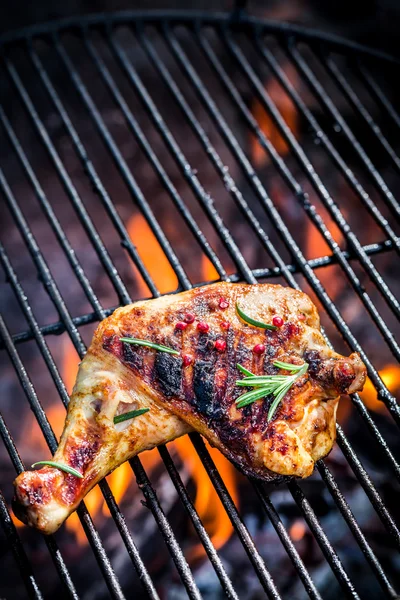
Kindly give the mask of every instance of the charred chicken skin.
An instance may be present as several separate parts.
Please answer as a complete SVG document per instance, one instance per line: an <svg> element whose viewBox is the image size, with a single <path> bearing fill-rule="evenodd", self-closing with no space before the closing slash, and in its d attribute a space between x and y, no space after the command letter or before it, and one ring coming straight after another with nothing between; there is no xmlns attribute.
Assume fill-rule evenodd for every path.
<svg viewBox="0 0 400 600"><path fill-rule="evenodd" d="M98 326L91 345L80 367L69 405L65 427L53 461L70 466L81 474L82 479L50 466L20 474L15 481L14 511L20 519L48 534L55 532L94 485L123 462L140 453L196 429L246 474L270 481L289 476L304 478L312 473L315 461L329 454L335 439L335 415L340 395L361 390L366 379L366 370L358 355L344 357L330 350L321 334L318 311L306 294L292 289L270 284L250 285L219 283L177 294L140 302L118 309ZM257 375L283 374L273 363L278 360L295 365L309 364L307 372L299 376L282 399L272 418L267 418L272 399L268 396L240 409L235 401L247 388L238 388L237 381L241 376L237 364ZM239 304L242 311L259 321L278 324L275 330L266 330L252 325L240 318L237 308ZM174 349L178 354L163 352L150 347L123 342L121 338L136 338ZM140 408L148 408L149 412L114 425L115 416Z"/></svg>

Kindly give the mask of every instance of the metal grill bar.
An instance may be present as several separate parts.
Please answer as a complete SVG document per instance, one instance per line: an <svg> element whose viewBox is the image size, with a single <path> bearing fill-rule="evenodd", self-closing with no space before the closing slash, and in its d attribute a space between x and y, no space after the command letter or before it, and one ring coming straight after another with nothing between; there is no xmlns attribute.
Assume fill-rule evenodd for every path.
<svg viewBox="0 0 400 600"><path fill-rule="evenodd" d="M351 189L355 192L368 210L374 220L384 232L393 242L396 251L400 252L400 241L391 227L387 220L381 213L359 181L356 177L354 173L344 161L326 134L321 128L318 122L288 79L271 52L262 43L258 36L256 42L256 47L259 53L264 59L269 68L299 112L305 119L319 141L349 184ZM365 246L362 251L367 254Z"/></svg>
<svg viewBox="0 0 400 600"><path fill-rule="evenodd" d="M396 217L400 217L400 206L385 182L354 135L339 111L331 100L314 74L304 60L296 47L289 43L287 50L289 56L299 70L312 91L319 100L322 105L340 127L344 135L349 142L359 158L362 162L373 183L383 199Z"/></svg>
<svg viewBox="0 0 400 600"><path fill-rule="evenodd" d="M108 36L111 47L125 72L129 81L132 85L152 119L154 124L170 151L183 176L188 183L212 222L219 233L221 238L235 263L240 273L248 278L252 278L252 274L239 249L214 207L211 199L201 184L193 169L182 152L179 147L146 89L137 73L128 60L124 52L121 48L114 40L112 36Z"/></svg>
<svg viewBox="0 0 400 600"><path fill-rule="evenodd" d="M142 85L137 74L118 45L111 40L111 43L116 52L117 57L119 58L128 75L131 82L141 98L145 103L146 108L150 110L156 126L160 123L164 125L158 129L168 144L174 156L177 151L175 143L171 139L170 133L166 131L165 123L162 122L161 116ZM344 571L339 559L323 533L319 525L316 525L317 521L315 514L312 523L320 535L318 535L318 540L327 550L326 554L334 571L339 577L340 582L349 593L355 597L357 597L353 587ZM252 282L254 281L246 276L247 281ZM309 507L310 514L312 512L311 507Z"/></svg>
<svg viewBox="0 0 400 600"><path fill-rule="evenodd" d="M357 238L351 231L345 219L320 179L297 141L259 80L256 76L254 71L237 46L225 35L227 45L245 74L249 78L264 106L272 117L274 122L312 182L316 191L334 219L343 235L386 300L389 306L396 315L400 315L400 306L367 256L362 252L362 248ZM282 171L288 184L315 226L327 242L351 284L364 304L387 343L396 358L400 359L400 349L392 334L353 270L344 257L339 245L332 239L329 230L301 187L287 168L272 145L261 131L254 119L241 100L240 105L241 111L262 145L268 152L277 167ZM239 93L235 89L235 97L239 98Z"/></svg>
<svg viewBox="0 0 400 600"><path fill-rule="evenodd" d="M374 120L357 95L349 83L341 73L333 60L329 57L321 55L320 58L322 62L336 83L340 88L355 110L362 118L379 143L386 152L397 172L400 172L400 160L394 150L380 128Z"/></svg>
<svg viewBox="0 0 400 600"><path fill-rule="evenodd" d="M221 132L232 151L237 158L250 182L254 187L264 207L280 232L289 250L294 256L298 262L302 272L325 308L345 340L353 350L358 352L367 366L369 376L378 391L378 397L384 400L396 421L400 426L400 410L395 399L384 384L376 370L358 342L353 335L334 304L308 264L300 249L293 238L258 178L252 166L239 146L232 132L228 127L222 115L202 85L193 69L188 67L188 60L175 39L171 41L171 48L179 62L198 92L213 120ZM227 89L229 94L236 98L235 90L220 62L211 48L204 39L200 38L200 45L214 70Z"/></svg>
<svg viewBox="0 0 400 600"><path fill-rule="evenodd" d="M30 327L33 335L45 361L65 408L68 404L69 398L63 382L58 371L48 347L41 333L36 320L33 315L23 290L13 269L4 249L0 243L0 260L7 277L12 286L18 301ZM158 597L153 584L145 567L138 551L127 528L124 518L117 505L111 492L105 480L101 485L107 504L120 532L130 556L141 580L148 593L149 597L157 599ZM8 432L5 428L1 427L0 432L12 459L18 473L24 470L22 463L19 458ZM67 586L69 591L74 590L73 586L68 584Z"/></svg>
<svg viewBox="0 0 400 600"><path fill-rule="evenodd" d="M37 583L20 539L8 511L7 505L1 492L0 493L0 514L2 521L2 526L8 543L14 555L16 561L19 567L30 598L33 598L37 600L42 600L43 596Z"/></svg>
<svg viewBox="0 0 400 600"><path fill-rule="evenodd" d="M350 598L359 598L354 586L346 572L343 568L341 561L331 545L315 514L300 487L295 483L290 482L288 485L290 491L294 499L298 505L308 525L312 531L326 558L346 595Z"/></svg>
<svg viewBox="0 0 400 600"><path fill-rule="evenodd" d="M162 65L162 63L159 58L159 57L155 55L154 49L152 49L151 52L153 56L155 65ZM386 445L386 450L389 452L391 461L394 465L397 471L397 474L399 474L399 467L390 452ZM388 525L391 529L393 523L388 514L384 516L384 520L389 517ZM375 426L373 425L371 430L380 437L381 437ZM293 280L289 280L290 285L296 285ZM193 122L194 118L192 114L190 116L190 121ZM149 42L145 42L148 49L150 48ZM188 110L187 105L184 105L185 110ZM359 400L358 398L358 404L363 406ZM364 406L364 415L367 415ZM371 425L372 421L369 418L369 424ZM169 89L174 89L171 85ZM207 146L208 155L210 153ZM169 76L169 82L171 79ZM182 107L182 103L180 102L180 103ZM143 36L142 39L143 41Z"/></svg>
<svg viewBox="0 0 400 600"><path fill-rule="evenodd" d="M310 598L314 600L320 600L321 597L313 581L305 567L303 562L300 557L275 508L262 484L258 481L252 480L253 486L263 507L275 529L286 551L295 565L300 578Z"/></svg>
<svg viewBox="0 0 400 600"><path fill-rule="evenodd" d="M400 117L385 93L383 91L374 79L371 74L359 59L356 63L356 70L368 90L374 98L380 108L382 108L396 126L400 128Z"/></svg>
<svg viewBox="0 0 400 600"><path fill-rule="evenodd" d="M205 446L204 442L198 434L192 433L189 436L193 445L198 453L207 472L222 502L235 530L243 545L248 555L269 598L280 598L279 593L269 573L266 569L263 561L257 550L255 545L246 527L243 522L229 493Z"/></svg>
<svg viewBox="0 0 400 600"><path fill-rule="evenodd" d="M196 510L188 494L177 469L171 458L171 457L165 445L158 448L160 455L164 462L173 483L181 499L195 529L218 576L220 580L227 597L238 600L239 598L232 585L231 581L227 575L220 558L213 545Z"/></svg>
<svg viewBox="0 0 400 600"><path fill-rule="evenodd" d="M161 510L159 506L154 505L154 501L155 495L151 492L149 492L149 501L153 501L153 507L155 512L155 516L159 525L163 532L164 536L179 570L180 570L181 576L186 580L189 593L193 593L194 587L192 583L187 579L188 575L186 562L182 560L183 556L179 556L180 551L175 540L171 538L171 530L166 527L167 521L159 514ZM273 585L270 576L264 567L260 572L259 575L263 584L268 590L272 588L272 594L274 594ZM139 463L137 472L135 469L136 476L142 479L143 472ZM82 82L78 77L75 71L74 74L75 78L83 88ZM134 468L137 463L136 458L135 460L130 462ZM261 558L259 558L259 564L263 564ZM179 552L177 556L177 548ZM157 290L155 295L158 295Z"/></svg>
<svg viewBox="0 0 400 600"><path fill-rule="evenodd" d="M58 49L63 62L82 97L109 149L115 146L110 135L106 132L105 125L86 90L81 80L72 65L63 48L58 44ZM262 584L270 597L278 599L279 595L267 570L253 543L252 542L251 555L251 559L255 567L258 576ZM179 163L182 168L183 172L189 179L195 192L197 192L203 201L207 196L197 179L191 170L186 160L180 152L164 124L164 127L160 131L169 141L178 153ZM150 110L152 115L157 115L157 119L156 124L162 122L161 117L151 99L145 92L144 87L140 86L142 98L144 98L147 106L149 101L151 106ZM236 261L252 277L247 264L244 268L245 262L237 247L237 252L239 257ZM227 247L232 251L235 246L229 233L225 228L226 235ZM238 527L237 519L239 518L237 514L231 512L230 516L232 520L234 527ZM220 223L219 227L223 226L215 210L212 211L214 215ZM128 68L128 74L133 75L133 70L127 62ZM250 542L246 541L246 550ZM246 538L251 539L248 533ZM158 525L162 524L162 520L160 520ZM135 474L140 477L140 472ZM214 479L212 484L216 485ZM240 531L244 528L242 524ZM131 464L136 464L133 460ZM257 280L252 279L253 283ZM190 286L190 283L184 287ZM117 164L121 161L118 159ZM152 498L151 493L149 498ZM223 231L221 237L223 238ZM224 498L226 501L226 494ZM207 458L211 461L210 457Z"/></svg>
<svg viewBox="0 0 400 600"><path fill-rule="evenodd" d="M91 117L94 121L126 184L142 211L156 236L177 276L180 283L186 290L190 284L188 278L155 217L148 203L144 197L116 144L108 131L100 114L73 66L65 50L59 41L56 35L54 39L54 44L57 51L78 92L88 108Z"/></svg>
<svg viewBox="0 0 400 600"><path fill-rule="evenodd" d="M370 255L380 254L391 250L394 248L389 240L382 243L366 245L364 248L365 252ZM273 268L257 269L252 270L253 276L258 280L280 276L282 273L279 266ZM59 335L65 331L65 325L60 321L52 324L40 327L40 331L44 336L51 335ZM327 266L333 265L337 262L334 256L325 256L317 258L308 261L312 269L318 269ZM96 313L85 313L78 317L73 317L72 322L77 327L93 323L97 321ZM31 340L33 336L31 331L25 331L12 335L13 343L16 344ZM294 274L299 273L299 267L294 264L284 264L284 271ZM105 316L110 316L119 306L115 306L110 308L104 309ZM241 279L240 275L236 273L229 276L232 282L237 282ZM355 260L349 252L343 252L349 260ZM212 282L200 282L198 286L206 285ZM0 350L3 346L0 339Z"/></svg>
<svg viewBox="0 0 400 600"><path fill-rule="evenodd" d="M164 533L166 534L166 538L167 540L170 539L170 532L169 532L165 530ZM175 552L176 550L176 543L172 548L172 552ZM162 519L159 523L163 524L164 522ZM181 564L180 562L179 564Z"/></svg>
<svg viewBox="0 0 400 600"><path fill-rule="evenodd" d="M78 595L66 565L55 540L53 536L43 536L45 542L49 550L50 555L56 567L61 580L64 586L64 589L68 596L74 600L78 600ZM17 473L18 474L25 470L23 463L19 455L9 431L0 412L0 433L1 437ZM7 522L8 534L12 535L13 543L19 545L21 544L17 531L8 513L9 512L2 498L1 502L4 503L4 507L7 512ZM0 246L0 251L3 252L1 245ZM8 521L11 521L11 527ZM31 570L31 565L28 569Z"/></svg>
<svg viewBox="0 0 400 600"><path fill-rule="evenodd" d="M46 273L47 278L42 280L49 283L49 292L61 315L60 307L64 304L53 278L31 233L28 234L29 228L20 211L11 192L0 172L0 185L19 225L29 249L36 263L40 273ZM111 513L123 539L132 560L139 557L138 553L121 514L106 481L99 484ZM198 597L198 592L192 576L188 577L188 566L168 524L166 526L161 522L164 526L162 530L166 541L173 541L174 559L185 583L189 587L188 591L193 598ZM113 597L123 598L124 596L106 555L104 549L96 554ZM52 452L56 449L57 445L52 431L44 413L32 388L33 396L27 397L31 401L34 397L36 404L39 408L33 409L37 418L42 417L41 427L46 439ZM44 352L44 357L65 405L68 403L68 395L46 345ZM77 350L82 358L86 350L78 332L71 324L70 316L65 306L64 312L66 316L63 320L68 331L74 331L71 337ZM151 496L151 510L158 515L162 513L161 508L155 498ZM88 526L88 522L82 521L86 535L90 534L89 541L94 541L91 529L95 531L90 521L91 530ZM82 504L82 508L78 509L78 514L87 520L91 518ZM138 563L138 573L144 573L144 567L143 563ZM6 348L10 352L5 339L3 338ZM146 483L151 488L150 484L146 476ZM42 350L45 343L42 339ZM142 469L142 480L145 475Z"/></svg>
<svg viewBox="0 0 400 600"><path fill-rule="evenodd" d="M85 46L96 67L112 96L117 106L119 107L136 139L152 165L162 184L168 192L194 235L197 239L204 253L210 260L222 280L227 280L228 276L225 270L217 256L214 252L189 211L186 207L176 188L168 176L151 147L140 127L122 96L116 83L92 44L85 34L84 39Z"/></svg>
<svg viewBox="0 0 400 600"><path fill-rule="evenodd" d="M190 80L199 92L199 94L204 101L205 105L217 126L220 126L225 138L233 150L241 164L244 164L246 168L252 169L249 174L251 178L251 182L258 180L257 176L241 150L235 142L232 132L229 129L222 116L201 84L192 68L188 67L191 65L174 39L174 49L181 65L187 72ZM274 218L280 230L284 227L287 232L287 238L290 244L296 245L293 239L276 210L274 209ZM312 281L311 285L316 293L320 293L321 284L315 277L314 273L312 273ZM281 272L292 287L299 287L290 273ZM324 289L324 295L319 297L327 309L332 305L336 313L336 309L330 300L328 304L326 299L327 295ZM298 254L301 258L300 265L304 264L304 271L309 272L306 268L307 262L298 248ZM263 190L264 206L266 199L270 200ZM260 182L257 190L263 189ZM337 319L333 321L337 324ZM216 60L215 54L213 57ZM281 264L281 259L278 260Z"/></svg>
<svg viewBox="0 0 400 600"><path fill-rule="evenodd" d="M318 465L318 469L331 494L344 517L356 540L374 572L383 590L388 597L396 598L397 594L386 576L380 563L368 543L365 537L357 523L353 514L343 495L338 488L330 472L324 463L321 460Z"/></svg>
<svg viewBox="0 0 400 600"><path fill-rule="evenodd" d="M13 345L11 338L3 320L0 315L0 334L6 346L7 353L13 363L25 393L47 443L53 454L56 450L57 444L54 434L22 363L20 358ZM117 578L112 568L97 531L94 526L90 516L84 504L82 502L77 511L79 517L97 560L109 590L112 597L123 600L124 596Z"/></svg>
<svg viewBox="0 0 400 600"><path fill-rule="evenodd" d="M334 255L307 262L211 98L175 38L166 28L165 39L251 183L267 213L280 232L295 262L292 266L284 263L238 190L232 188L231 194L277 265L271 269L251 271L232 237L187 161L127 57L108 31L107 38L128 79L148 111L171 153L239 270L239 276L253 283L257 277L281 275L292 285L297 287L292 273L302 273L326 308L329 315L350 346L358 350L358 344L313 271L320 266L338 263L359 292L348 261L356 257L363 264L380 291L384 290L389 306L396 312L397 307L368 256L385 249L399 248L399 240L385 223L371 201L369 208L390 240L381 244L364 247L357 243L349 253L331 245ZM4 343L48 443L53 450L55 442L52 431L12 342L35 338L63 400L67 401L65 389L56 368L51 369L52 361L43 335L67 330L81 356L86 350L76 326L103 318L112 311L102 308L75 256L71 254L70 263L94 310L91 314L72 319L28 226L2 174L0 185L51 298L60 314L61 322L40 329L32 314L28 322L34 330L11 337L0 321L0 332L4 334ZM183 288L189 289L191 284L117 148L101 116L56 34L53 41L64 65L134 198L149 222L165 254L176 272ZM13 65L7 59L6 67L44 146L48 151L55 168L121 301L127 303L130 297L54 148ZM83 40L105 83L171 198L182 211L192 233L223 279L228 276L160 164L92 43L86 29ZM45 88L56 108L83 164L88 166L86 173L98 192L117 231L153 295L159 293L133 245L36 53L30 46L29 54ZM268 595L279 599L279 593L235 507L201 439L193 433L191 439ZM199 593L190 570L139 460L134 458L131 465L166 542L190 597L199 598ZM319 470L329 490L386 595L394 599L394 591L327 467L321 462ZM358 598L355 588L299 486L292 482L290 489L332 569L347 595ZM209 158L224 182L224 165L188 106L174 81L139 27L139 38L148 55L177 101L196 135L210 154ZM167 450L161 447L160 453L179 495L198 533L228 597L237 596L187 494ZM65 254L72 250L40 186L4 113L0 111L0 120L50 223ZM338 426L338 443L380 517L398 543L400 539L398 530L370 479ZM268 497L254 484L262 502L310 597L319 598L318 593ZM123 594L88 515L83 509L85 531L92 539L97 558L113 597L122 598ZM102 490L132 559L142 576L147 574L113 497L101 483ZM399 467L361 400L355 395L353 402L398 476ZM372 365L365 359L374 385L398 422L398 406ZM13 286L26 316L32 311L16 279ZM149 578L146 589L152 598L158 597ZM375 320L383 335L391 335L385 324ZM323 234L328 233L316 214L312 216ZM375 306L368 300L363 304L373 313ZM281 175L285 174L286 165L281 164ZM4 267L7 256L0 253ZM204 51L205 42L200 36L200 44ZM214 61L213 50L206 47ZM228 183L236 186L228 174Z"/></svg>
<svg viewBox="0 0 400 600"><path fill-rule="evenodd" d="M188 75L191 81L198 91L205 103L211 115L215 117L217 109L200 83L187 58L184 54L175 38L170 44L183 69ZM382 508L374 497L374 506L384 523L395 536L398 544L399 537L398 536L399 532L393 520L386 509L385 515L380 513ZM366 474L360 466L353 463L353 467L357 467L357 475L367 488ZM218 114L214 121L218 127L223 121L222 114ZM340 579L342 584L346 587L347 583L345 573ZM319 535L318 540L321 544L325 543L326 539L323 535ZM230 131L225 123L223 133ZM339 439L343 436L342 432L338 432ZM237 149L237 144L233 142L233 148ZM352 589L347 588L348 593L353 593ZM245 157L241 156L241 160L246 161ZM332 564L335 562L331 555ZM330 556L329 551L325 555ZM291 238L293 245L295 241ZM167 40L170 41L170 35ZM312 520L309 522L315 524ZM252 175L254 180L255 174Z"/></svg>

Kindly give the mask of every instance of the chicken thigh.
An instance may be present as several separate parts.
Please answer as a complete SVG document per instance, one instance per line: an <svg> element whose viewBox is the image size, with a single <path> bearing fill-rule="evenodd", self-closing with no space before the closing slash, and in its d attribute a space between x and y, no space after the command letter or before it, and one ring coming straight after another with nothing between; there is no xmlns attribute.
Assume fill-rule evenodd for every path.
<svg viewBox="0 0 400 600"><path fill-rule="evenodd" d="M339 396L362 389L366 376L366 368L356 353L347 358L333 352L327 345L320 331L319 317L315 306L306 294L280 285L265 284L253 285L218 283L120 308L98 326L91 345L80 367L71 398L64 430L53 460L78 470L82 479L51 466L21 473L15 481L14 511L20 519L46 533L54 533L95 484L123 462L143 451L168 442L194 429L202 434L244 473L268 481L280 481L285 477L307 477L313 472L315 461L329 454L335 439L335 417ZM237 384L245 372L260 376L291 375L273 363L281 360L295 369L305 366L285 394L271 417L270 411L273 395L268 395L241 408L236 400L248 389ZM143 407L150 410L134 418L115 424L114 417ZM253 323L262 322L272 328L266 329Z"/></svg>

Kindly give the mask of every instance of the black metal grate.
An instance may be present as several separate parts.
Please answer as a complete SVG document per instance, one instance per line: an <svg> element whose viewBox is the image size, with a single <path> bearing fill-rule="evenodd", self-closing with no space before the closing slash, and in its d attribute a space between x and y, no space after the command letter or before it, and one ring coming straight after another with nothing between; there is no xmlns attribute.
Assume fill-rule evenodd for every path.
<svg viewBox="0 0 400 600"><path fill-rule="evenodd" d="M340 334L347 346L361 355L373 385L397 426L400 422L399 404L385 385L371 359L319 279L320 270L335 266L360 302L381 346L398 361L400 353L393 326L400 314L399 302L380 271L379 257L388 255L394 263L400 248L397 228L400 206L385 179L343 115L343 107L333 101L318 70L322 69L372 134L395 174L399 173L400 161L390 136L377 125L372 109L360 96L360 85L369 93L373 103L397 129L400 121L396 110L374 78L374 67L397 70L388 58L333 39L321 38L298 29L253 20L245 16L163 15L154 14L108 15L32 29L2 40L1 68L9 96L0 110L1 132L15 156L90 306L90 311L73 316L33 231L6 176L6 167L0 171L0 189L11 218L21 236L20 247L29 251L40 279L59 317L41 326L4 247L0 246L0 257L8 285L12 288L28 326L11 335L7 322L0 318L1 343L15 369L27 399L52 453L57 441L23 361L19 346L34 339L65 407L69 397L46 338L66 331L81 358L86 348L79 328L108 316L114 307L101 305L93 278L87 275L57 213L59 206L51 200L34 167L35 159L26 152L11 109L14 98L22 105L36 141L45 149L50 166L86 233L102 271L116 292L118 305L133 300L82 194L40 111L27 88L24 60L28 59L31 74L51 105L73 153L121 243L153 296L161 295L128 233L108 186L69 113L69 103L77 102L95 129L136 207L145 218L178 278L179 290L190 289L192 282L148 198L138 185L133 164L123 153L109 127L90 83L79 70L80 57L73 48L78 43L146 160L161 187L176 208L195 243L223 280L254 282L277 277L293 287L307 287L329 317L325 328ZM189 127L193 144L197 143L242 215L243 221L272 266L268 268L252 268L222 215L224 209L211 197L164 116L157 97L151 96L130 55L130 45L123 42L127 30L168 93L171 110L179 113ZM194 46L220 87L223 100L256 139L294 204L326 242L330 254L308 259L282 206L277 204L260 172L255 167L209 83L199 74L191 51ZM347 216L345 203L339 203L271 97L260 74L260 64L279 83L334 172L344 180L353 197L360 200L360 221L369 213L375 228L375 240L363 244ZM189 435L268 597L282 597L200 436ZM201 598L199 588L139 458L130 464L190 598ZM319 462L318 471L380 585L384 597L397 598L394 588L326 462ZM359 598L357 581L352 581L300 485L294 481L287 486L345 595ZM218 553L214 548L167 447L158 451L228 598L239 598ZM400 547L400 532L377 488L351 446L341 427L337 427L338 445L395 546ZM255 491L310 598L321 597L265 486L252 480ZM123 542L149 598L159 597L130 531L108 485L105 480L99 485ZM131 594L121 586L86 507L83 503L78 514L112 598L123 598ZM30 596L43 597L18 532L1 495L1 521ZM366 427L365 435L399 482L400 466L370 412L356 394L351 401ZM243 91L245 83L289 148L283 158L257 120ZM322 108L321 113L340 135L340 144L350 144L357 167L350 167L334 134L323 131L317 115L299 92L300 83ZM45 541L68 598L79 597L64 559L52 536ZM168 154L166 168L126 97L133 92ZM17 473L24 467L5 421L0 418L0 433ZM65 98L59 92L58 74L44 67L50 53L68 80ZM179 192L170 168L170 161L196 201ZM206 116L208 128L193 109L189 97L196 97ZM159 48L159 39L179 70L179 79ZM296 84L282 67L282 55L296 71ZM223 47L236 69L227 68L218 51ZM233 178L226 165L227 152L238 167ZM354 79L347 78L342 69L343 58L352 70ZM330 232L332 222L340 234L340 244ZM205 218L210 236L199 226ZM117 80L114 72L115 64L123 75ZM195 203L203 210L201 219L196 214ZM249 60L248 45L257 61ZM222 141L217 149L214 130ZM299 47L303 44L312 60ZM238 179L247 186L243 193Z"/></svg>

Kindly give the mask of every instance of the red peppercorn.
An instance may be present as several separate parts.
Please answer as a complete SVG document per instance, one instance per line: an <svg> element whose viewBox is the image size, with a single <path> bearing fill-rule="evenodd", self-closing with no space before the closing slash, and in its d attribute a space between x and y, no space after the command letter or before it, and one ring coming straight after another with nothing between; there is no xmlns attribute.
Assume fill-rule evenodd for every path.
<svg viewBox="0 0 400 600"><path fill-rule="evenodd" d="M226 344L225 340L219 339L218 338L215 342L214 346L216 350L220 352L224 352L226 349Z"/></svg>
<svg viewBox="0 0 400 600"><path fill-rule="evenodd" d="M183 364L185 367L190 366L193 362L193 357L189 355L183 355L182 360L183 360Z"/></svg>
<svg viewBox="0 0 400 600"><path fill-rule="evenodd" d="M226 309L228 308L230 303L228 302L230 301L223 297L222 296L219 300L219 307L222 309Z"/></svg>
<svg viewBox="0 0 400 600"><path fill-rule="evenodd" d="M230 323L228 322L221 322L220 325L221 328L225 330L229 330L230 327Z"/></svg>
<svg viewBox="0 0 400 600"><path fill-rule="evenodd" d="M193 323L195 319L195 315L191 313L187 313L184 317L184 319L185 323L190 324L192 324Z"/></svg>
<svg viewBox="0 0 400 600"><path fill-rule="evenodd" d="M279 328L283 326L284 322L284 320L279 316L274 316L272 320L273 325Z"/></svg>
<svg viewBox="0 0 400 600"><path fill-rule="evenodd" d="M264 344L258 344L253 347L253 353L260 355L264 353L266 348Z"/></svg>
<svg viewBox="0 0 400 600"><path fill-rule="evenodd" d="M188 324L185 322L178 322L177 324L176 322L175 328L179 330L185 330L187 328Z"/></svg>
<svg viewBox="0 0 400 600"><path fill-rule="evenodd" d="M197 325L197 329L202 333L207 333L209 330L209 326L207 323L203 322L198 322Z"/></svg>

